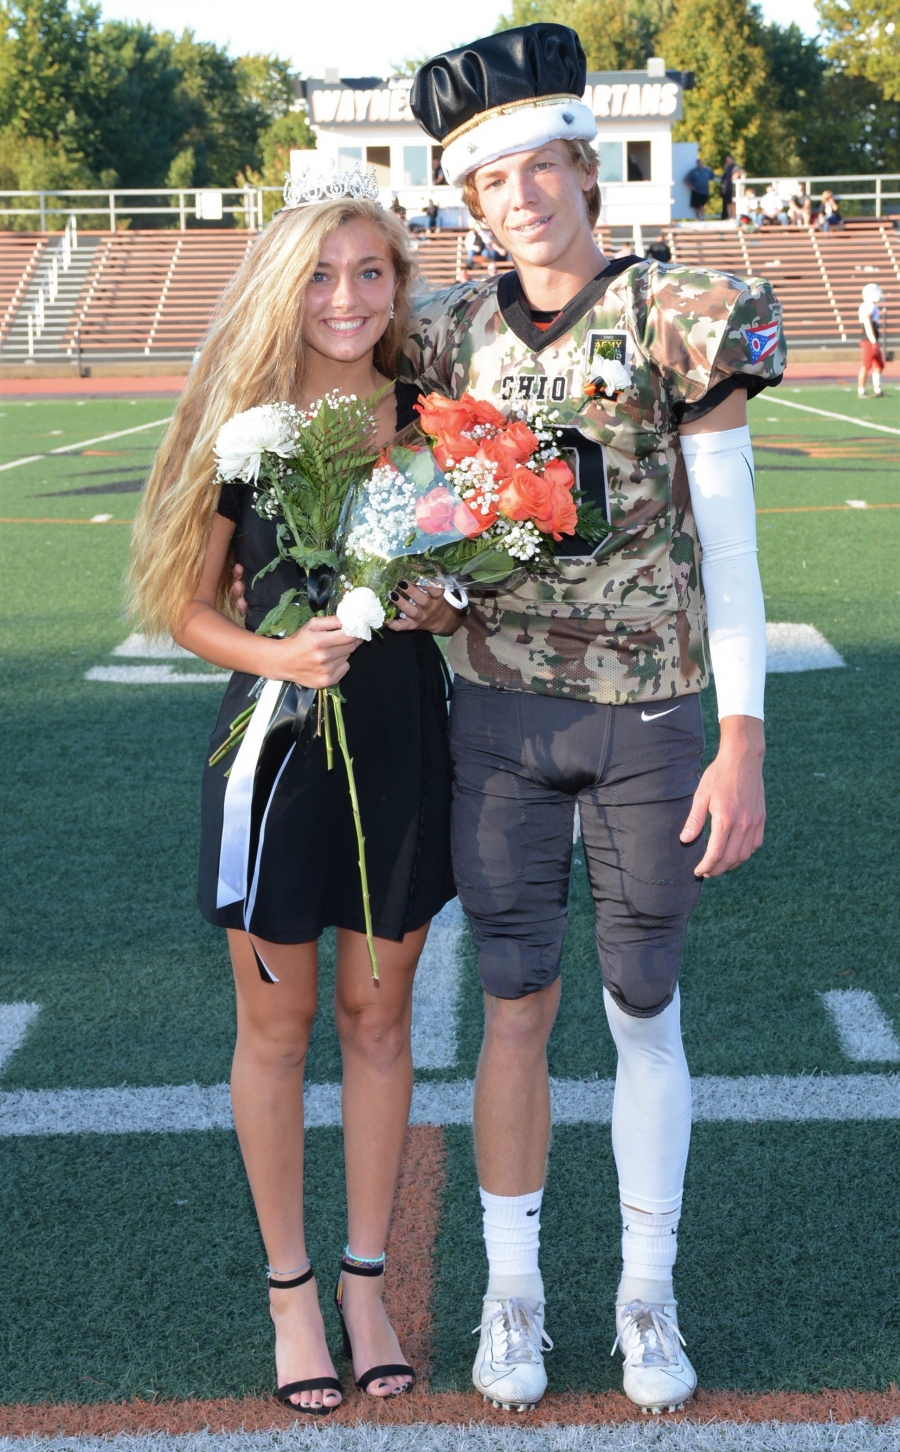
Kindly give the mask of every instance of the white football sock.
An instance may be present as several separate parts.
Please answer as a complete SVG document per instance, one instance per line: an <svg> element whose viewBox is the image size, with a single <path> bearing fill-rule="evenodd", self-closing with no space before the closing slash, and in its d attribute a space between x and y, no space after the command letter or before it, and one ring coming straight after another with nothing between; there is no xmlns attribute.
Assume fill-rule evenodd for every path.
<svg viewBox="0 0 900 1452"><path fill-rule="evenodd" d="M489 1267L488 1297L497 1300L505 1300L511 1297L540 1301L544 1299L543 1284L538 1263L540 1236L540 1214L543 1190L520 1196L496 1196L479 1187L483 1212L483 1230Z"/></svg>
<svg viewBox="0 0 900 1452"><path fill-rule="evenodd" d="M680 995L677 989L671 1004L660 1014L645 1019L626 1014L605 989L604 1003L618 1053L618 1062L612 1121L612 1139L623 1209L623 1276L617 1297L618 1302L637 1298L656 1302L673 1300L672 1273L677 1246L677 1230L691 1127L691 1087L680 1032Z"/></svg>
<svg viewBox="0 0 900 1452"><path fill-rule="evenodd" d="M616 1299L619 1305L636 1298L653 1303L667 1303L674 1299L672 1272L677 1254L677 1230L681 1209L661 1214L649 1214L621 1204L623 1269Z"/></svg>

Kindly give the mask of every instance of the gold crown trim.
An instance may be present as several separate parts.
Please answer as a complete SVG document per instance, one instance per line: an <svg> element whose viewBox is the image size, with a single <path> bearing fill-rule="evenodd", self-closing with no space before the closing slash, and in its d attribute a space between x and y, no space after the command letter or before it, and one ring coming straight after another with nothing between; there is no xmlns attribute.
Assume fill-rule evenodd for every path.
<svg viewBox="0 0 900 1452"><path fill-rule="evenodd" d="M461 125L444 138L441 144L445 149L467 133L494 117L510 114L522 109L529 108L535 109L565 102L582 103L582 97L569 93L560 93L555 95L522 99L496 106L476 115Z"/></svg>

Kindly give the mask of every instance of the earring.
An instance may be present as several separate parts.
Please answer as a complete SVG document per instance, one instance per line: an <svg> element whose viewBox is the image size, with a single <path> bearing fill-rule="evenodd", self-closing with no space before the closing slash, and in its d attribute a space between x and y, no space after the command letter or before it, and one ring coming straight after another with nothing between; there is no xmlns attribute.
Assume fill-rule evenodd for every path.
<svg viewBox="0 0 900 1452"><path fill-rule="evenodd" d="M393 319L395 315L395 310L394 301L392 300L390 311L389 315L390 319Z"/></svg>

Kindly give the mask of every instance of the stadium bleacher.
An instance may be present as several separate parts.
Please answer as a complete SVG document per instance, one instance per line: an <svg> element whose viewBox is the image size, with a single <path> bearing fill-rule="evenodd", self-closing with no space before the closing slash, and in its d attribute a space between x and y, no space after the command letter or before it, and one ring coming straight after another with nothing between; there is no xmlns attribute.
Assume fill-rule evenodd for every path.
<svg viewBox="0 0 900 1452"><path fill-rule="evenodd" d="M94 243L89 269L60 336L59 362L89 366L104 362L164 363L188 360L201 342L218 297L254 241L254 234L236 229L190 231L142 230L82 236ZM900 236L891 219L851 219L839 232L825 233L798 227L771 227L756 231L672 226L661 230L675 262L724 270L739 276L764 276L772 282L783 305L787 338L795 346L852 348L858 336L857 310L863 285L874 280L883 290L888 321L900 320ZM54 239L46 234L0 233L0 367L23 365L21 320L35 287L41 259ZM476 256L467 274L463 232L446 230L433 234L417 233L410 239L425 286L437 289L469 275L474 281L488 276L488 265ZM598 228L598 241L606 254L615 255L631 238ZM504 271L510 264L498 261L493 270Z"/></svg>
<svg viewBox="0 0 900 1452"><path fill-rule="evenodd" d="M30 280L47 245L48 239L46 234L33 234L0 232L0 347L9 330L9 327L22 302Z"/></svg>

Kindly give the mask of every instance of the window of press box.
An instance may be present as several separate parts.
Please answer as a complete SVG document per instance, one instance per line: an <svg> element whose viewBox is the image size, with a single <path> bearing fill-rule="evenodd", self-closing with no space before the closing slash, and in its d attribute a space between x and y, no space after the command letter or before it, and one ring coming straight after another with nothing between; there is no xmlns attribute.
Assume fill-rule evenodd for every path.
<svg viewBox="0 0 900 1452"><path fill-rule="evenodd" d="M361 146L354 147L341 147L338 152L338 165L339 169L352 169L355 164L361 164L363 153Z"/></svg>
<svg viewBox="0 0 900 1452"><path fill-rule="evenodd" d="M432 184L430 170L430 148L426 146L403 146L403 186L408 187L427 187Z"/></svg>
<svg viewBox="0 0 900 1452"><path fill-rule="evenodd" d="M627 141L627 181L648 181L652 180L651 171L651 144L649 140Z"/></svg>
<svg viewBox="0 0 900 1452"><path fill-rule="evenodd" d="M623 143L619 141L601 141L596 145L599 167L599 180L601 184L619 182L623 181Z"/></svg>
<svg viewBox="0 0 900 1452"><path fill-rule="evenodd" d="M391 159L389 146L367 146L366 151L366 170L374 168L378 187L389 188L391 184Z"/></svg>

